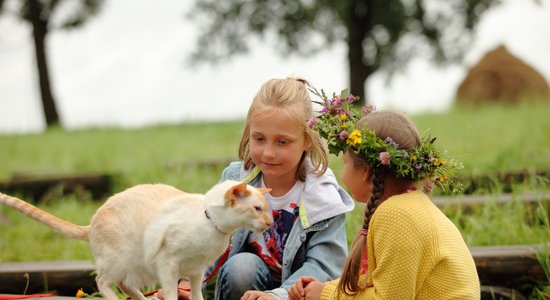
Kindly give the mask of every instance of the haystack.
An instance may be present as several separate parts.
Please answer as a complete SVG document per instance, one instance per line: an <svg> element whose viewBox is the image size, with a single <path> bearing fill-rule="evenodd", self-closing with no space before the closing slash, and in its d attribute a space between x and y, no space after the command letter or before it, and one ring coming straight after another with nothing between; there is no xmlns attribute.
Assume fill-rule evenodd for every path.
<svg viewBox="0 0 550 300"><path fill-rule="evenodd" d="M516 103L526 99L550 99L550 88L543 76L532 67L521 60L509 52L505 46L500 46L495 49L487 53L474 67L470 68L466 77L457 90L457 101L461 103L494 102Z"/></svg>

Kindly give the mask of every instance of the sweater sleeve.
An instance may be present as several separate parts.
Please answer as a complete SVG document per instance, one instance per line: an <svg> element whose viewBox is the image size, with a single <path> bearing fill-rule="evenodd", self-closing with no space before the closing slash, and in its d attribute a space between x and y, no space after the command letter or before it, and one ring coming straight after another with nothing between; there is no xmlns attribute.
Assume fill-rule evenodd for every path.
<svg viewBox="0 0 550 300"><path fill-rule="evenodd" d="M326 282L321 294L320 299L320 300L324 300L335 299L336 294L335 292L337 288L340 278L336 279L335 280Z"/></svg>

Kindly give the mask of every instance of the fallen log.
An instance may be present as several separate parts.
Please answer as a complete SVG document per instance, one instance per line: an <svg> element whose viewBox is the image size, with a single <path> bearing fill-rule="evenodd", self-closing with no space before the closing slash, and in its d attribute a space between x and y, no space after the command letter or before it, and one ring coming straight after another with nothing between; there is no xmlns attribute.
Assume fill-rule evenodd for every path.
<svg viewBox="0 0 550 300"><path fill-rule="evenodd" d="M460 176L459 181L463 183L464 187L464 194L470 194L480 190L509 193L513 191L513 186L519 184L525 183L539 178L550 179L550 169L545 169L533 170L525 169L523 170L513 170L498 172L491 172L483 174L473 175L464 175Z"/></svg>
<svg viewBox="0 0 550 300"><path fill-rule="evenodd" d="M86 293L90 294L97 291L94 272L94 265L88 261L48 261L44 262L30 262L0 263L0 293L13 294L22 294L28 282L27 294L35 293L54 292L61 296L74 296L78 289L83 288ZM469 247L476 265L481 284L484 286L482 293L488 294L492 292L500 294L513 293L518 290L524 290L526 286L548 281L542 267L536 257L536 253L540 251L548 251L547 245L512 245L510 246L491 246Z"/></svg>
<svg viewBox="0 0 550 300"><path fill-rule="evenodd" d="M77 291L81 288L87 293L91 294L97 291L94 272L95 268L92 262L88 261L35 261L33 262L24 262L0 263L0 292L6 294L31 294L48 292L52 292L62 296L75 296Z"/></svg>
<svg viewBox="0 0 550 300"><path fill-rule="evenodd" d="M543 268L537 258L537 253L544 251L550 251L550 246L539 244L537 245L519 245L497 246L488 246L470 247L471 253L474 259L480 280L483 285L496 286L518 289L528 285L543 283L549 280L546 276Z"/></svg>
<svg viewBox="0 0 550 300"><path fill-rule="evenodd" d="M469 209L489 203L505 204L514 201L519 201L529 205L536 205L542 202L550 202L550 194L538 193L525 193L527 194L515 195L511 194L489 195L462 195L454 197L448 196L443 196L433 197L433 201L435 205L441 208L449 206L460 206Z"/></svg>
<svg viewBox="0 0 550 300"><path fill-rule="evenodd" d="M8 182L0 182L0 191L7 194L11 194L15 193L22 194L26 199L38 201L45 195L52 190L60 187L63 194L69 194L77 192L81 189L90 192L94 199L98 199L111 193L111 187L112 179L111 175L90 173L90 174L44 176L24 175L19 175L13 176Z"/></svg>

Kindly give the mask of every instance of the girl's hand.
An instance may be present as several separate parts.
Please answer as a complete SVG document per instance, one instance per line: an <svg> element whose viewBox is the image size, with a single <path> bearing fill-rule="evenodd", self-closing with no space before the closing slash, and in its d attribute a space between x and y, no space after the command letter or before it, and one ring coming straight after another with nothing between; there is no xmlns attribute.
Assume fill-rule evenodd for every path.
<svg viewBox="0 0 550 300"><path fill-rule="evenodd" d="M241 298L241 300L278 300L276 297L271 294L266 293L261 291L251 290L247 291L246 291L244 295Z"/></svg>
<svg viewBox="0 0 550 300"><path fill-rule="evenodd" d="M191 295L189 282L186 280L181 280L178 286L178 299L189 300L191 300ZM159 299L160 300L164 300L162 289L159 289L153 296Z"/></svg>
<svg viewBox="0 0 550 300"><path fill-rule="evenodd" d="M305 288L305 299L308 300L319 300L323 289L325 285L325 284L318 281L311 281Z"/></svg>
<svg viewBox="0 0 550 300"><path fill-rule="evenodd" d="M312 282L316 280L312 277L301 277L291 288L288 292L289 292L289 296L290 300L302 300L306 299L306 292L305 288Z"/></svg>

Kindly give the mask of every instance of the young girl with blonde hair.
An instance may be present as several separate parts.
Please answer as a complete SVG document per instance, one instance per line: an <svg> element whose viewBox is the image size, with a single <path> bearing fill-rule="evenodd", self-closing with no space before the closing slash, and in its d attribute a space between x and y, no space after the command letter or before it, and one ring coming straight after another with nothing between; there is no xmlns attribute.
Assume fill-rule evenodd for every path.
<svg viewBox="0 0 550 300"><path fill-rule="evenodd" d="M302 277L289 291L291 299L480 299L480 288L476 268L472 257L458 229L430 200L426 193L420 189L427 185L435 184L444 188L448 186L450 173L456 164L443 158L433 144L435 139L421 138L413 122L404 114L390 111L372 112L372 108L363 108L363 115L352 109L349 104L357 98L351 96L325 99L324 114L313 122L314 126L329 142L333 154L343 153L344 168L342 174L342 179L356 201L366 203L363 225L353 244L340 278L326 283L309 277Z"/></svg>
<svg viewBox="0 0 550 300"><path fill-rule="evenodd" d="M227 261L219 271L216 286L215 299L288 299L287 291L296 280L303 276L310 276L322 281L334 279L340 274L347 252L347 243L345 231L345 213L353 210L353 200L338 184L332 171L327 168L328 158L326 147L318 133L308 127L306 122L312 115L312 102L307 89L308 83L302 78L271 79L261 86L249 109L239 149L239 162L232 163L222 172L222 180L231 179L249 181L251 185L270 188L271 192L265 196L271 204L274 221L273 226L262 234L241 230L235 233L232 240L233 247Z"/></svg>
<svg viewBox="0 0 550 300"><path fill-rule="evenodd" d="M270 188L270 193L265 195L271 206L274 223L265 233L257 233L242 229L235 232L232 238L232 247L228 258L218 272L215 291L215 299L236 300L253 300L288 299L288 289L303 275L322 281L332 280L340 275L348 250L345 229L345 213L353 209L354 203L350 196L339 186L333 173L328 167L328 155L326 146L319 134L307 126L307 120L312 117L312 102L308 92L308 82L302 78L292 77L284 79L272 79L264 83L254 98L248 112L239 148L240 161L232 163L223 171L221 181L228 179L246 181L255 186ZM189 291L179 290L180 298L189 299ZM179 287L187 288L184 280ZM162 292L155 295L162 299Z"/></svg>

